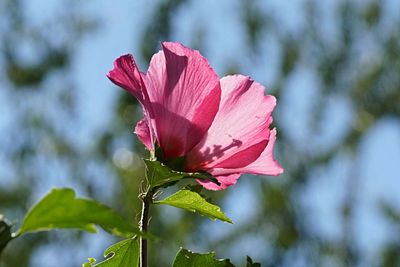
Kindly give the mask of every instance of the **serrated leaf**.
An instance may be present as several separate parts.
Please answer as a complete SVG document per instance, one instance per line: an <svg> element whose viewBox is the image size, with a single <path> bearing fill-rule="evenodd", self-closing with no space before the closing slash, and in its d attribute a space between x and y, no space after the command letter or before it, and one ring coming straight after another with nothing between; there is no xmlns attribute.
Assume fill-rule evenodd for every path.
<svg viewBox="0 0 400 267"><path fill-rule="evenodd" d="M208 217L212 219L218 219L225 222L234 223L221 211L220 207L210 203L199 194L195 192L191 191L187 189L183 189L179 191L163 200L153 202L159 204L163 204L168 205L187 210L193 212L197 212Z"/></svg>
<svg viewBox="0 0 400 267"><path fill-rule="evenodd" d="M76 198L75 193L72 189L65 188L53 189L33 207L26 215L23 221L21 228L17 231L17 235L23 234L29 232L45 231L57 228L75 228L87 231L93 233L97 232L96 225L113 234L124 237L129 237L141 233L134 226L123 219L110 208L91 199Z"/></svg>
<svg viewBox="0 0 400 267"><path fill-rule="evenodd" d="M216 179L206 172L202 173L198 172L193 173L181 172L170 169L169 167L158 161L153 160L143 159L146 166L146 176L148 180L151 187L152 188L162 187L166 187L171 185L185 178L189 178L205 180L209 180L213 182L218 183Z"/></svg>
<svg viewBox="0 0 400 267"><path fill-rule="evenodd" d="M252 262L254 261L250 258L252 257L247 256L246 267L261 267L261 264L256 262Z"/></svg>
<svg viewBox="0 0 400 267"><path fill-rule="evenodd" d="M104 261L96 264L96 260L90 257L86 263L82 264L82 267L125 267L129 267L138 266L139 262L139 241L136 237L124 240L123 240L109 247L104 253L104 257L107 257Z"/></svg>
<svg viewBox="0 0 400 267"><path fill-rule="evenodd" d="M2 214L0 214L0 254L9 242L13 239L11 231L11 225L8 224L8 223Z"/></svg>
<svg viewBox="0 0 400 267"><path fill-rule="evenodd" d="M204 254L195 253L185 249L181 248L177 254L172 267L234 267L234 266L229 259L215 259L215 252L212 252Z"/></svg>

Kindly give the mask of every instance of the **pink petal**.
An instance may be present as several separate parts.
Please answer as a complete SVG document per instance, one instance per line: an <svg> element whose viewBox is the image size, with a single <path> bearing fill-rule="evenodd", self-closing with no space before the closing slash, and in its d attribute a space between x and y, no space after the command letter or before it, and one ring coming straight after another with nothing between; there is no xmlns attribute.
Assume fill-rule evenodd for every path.
<svg viewBox="0 0 400 267"><path fill-rule="evenodd" d="M233 185L236 184L237 180L240 176L240 174L229 174L231 175L227 175L215 176L215 177L221 184L222 185L218 185L210 181L198 180L196 181L200 184L205 188L209 190L214 190L214 191L218 190L222 190L227 188L228 187Z"/></svg>
<svg viewBox="0 0 400 267"><path fill-rule="evenodd" d="M151 127L149 127L151 120L151 112L152 114L151 106L149 102L147 93L145 85L143 81L146 75L140 72L131 54L127 54L117 58L114 62L114 68L106 75L112 82L128 91L133 95L134 95L141 105L145 116L143 120L138 122L135 129L135 132L144 145L150 150L154 150L154 140Z"/></svg>
<svg viewBox="0 0 400 267"><path fill-rule="evenodd" d="M276 139L276 129L274 128L270 133L268 144L265 149L261 154L259 158L250 164L244 167L235 169L216 168L210 171L211 174L216 175L228 175L232 173L249 173L254 174L269 175L276 176L283 173L283 169L280 165L274 158L273 154L274 146Z"/></svg>
<svg viewBox="0 0 400 267"><path fill-rule="evenodd" d="M141 74L136 64L132 55L130 53L125 55L121 56L114 61L114 69L109 72L107 76L113 83L123 88L131 93L143 104L143 96L142 89L144 89L144 86Z"/></svg>
<svg viewBox="0 0 400 267"><path fill-rule="evenodd" d="M147 149L152 150L153 150L153 142L151 136L150 130L146 118L141 119L136 125L134 132L138 137L141 142L145 145Z"/></svg>
<svg viewBox="0 0 400 267"><path fill-rule="evenodd" d="M187 162L186 168L189 170L222 168L233 169L244 167L250 164L258 158L267 145L268 141L269 131L268 127L272 121L271 114L275 106L276 102L275 98L270 95L264 96L264 87L247 77L240 75L222 77L221 82L222 94L220 108L212 124L203 140L188 153L186 162Z"/></svg>
<svg viewBox="0 0 400 267"><path fill-rule="evenodd" d="M159 145L167 158L183 156L199 142L207 131L211 124L218 110L221 92L218 77L209 65L206 59L201 56L199 52L189 49L178 43L162 43L163 50L154 55L150 63L149 69L145 78L145 82L152 108L152 126L155 132Z"/></svg>

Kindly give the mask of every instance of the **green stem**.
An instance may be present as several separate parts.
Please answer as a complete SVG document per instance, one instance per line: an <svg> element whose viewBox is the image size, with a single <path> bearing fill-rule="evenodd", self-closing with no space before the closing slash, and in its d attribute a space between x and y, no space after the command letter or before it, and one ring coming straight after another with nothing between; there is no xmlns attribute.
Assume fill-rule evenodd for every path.
<svg viewBox="0 0 400 267"><path fill-rule="evenodd" d="M11 226L5 221L4 217L0 214L0 255L6 246L14 237L12 233L11 232Z"/></svg>
<svg viewBox="0 0 400 267"><path fill-rule="evenodd" d="M152 202L154 193L153 189L148 189L147 192L143 193L140 194L139 197L142 201L142 205L141 218L139 224L140 231L146 234L148 230L149 220L150 206ZM140 267L148 267L148 241L144 236L140 237ZM150 150L150 160L154 160L156 159L154 150Z"/></svg>
<svg viewBox="0 0 400 267"><path fill-rule="evenodd" d="M142 200L142 210L141 217L139 225L141 232L145 233L146 234L148 230L149 218L150 206L152 201L153 195L153 191L149 191L140 195L140 199ZM140 241L140 267L148 267L148 243L146 238L141 236Z"/></svg>

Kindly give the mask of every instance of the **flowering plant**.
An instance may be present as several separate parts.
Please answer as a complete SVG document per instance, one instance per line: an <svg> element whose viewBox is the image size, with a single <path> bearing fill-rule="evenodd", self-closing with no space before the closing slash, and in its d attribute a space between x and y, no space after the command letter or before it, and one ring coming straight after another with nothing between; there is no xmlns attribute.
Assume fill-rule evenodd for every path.
<svg viewBox="0 0 400 267"><path fill-rule="evenodd" d="M180 170L194 172L201 170L209 173L216 178L218 182L198 180L207 190L221 190L233 185L242 173L273 175L279 175L283 170L273 157L273 149L276 137L276 129L268 129L272 121L272 114L276 101L272 95L264 95L265 87L245 76L239 75L227 76L219 80L216 74L199 52L190 49L178 43L163 42L162 46L163 50L153 56L147 73L140 72L131 54L122 56L115 61L113 70L107 75L111 81L130 92L140 102L145 117L136 125L135 132L140 140L153 154L158 151L156 158L167 164L181 158Z"/></svg>
<svg viewBox="0 0 400 267"><path fill-rule="evenodd" d="M267 175L279 175L284 171L274 158L273 151L276 138L276 129L270 129L272 113L277 101L273 96L264 94L265 88L247 76L239 75L226 76L220 79L199 52L188 48L178 43L163 42L161 51L152 57L147 73L140 71L132 55L124 55L115 60L114 67L107 75L112 82L130 92L140 103L144 116L136 125L135 132L139 139L150 152L150 159L143 159L146 166L146 188L139 196L142 201L142 211L138 228L125 220L109 208L91 199L77 198L72 188L54 189L34 206L26 215L19 230L12 234L10 223L0 216L0 253L8 242L26 233L59 228L76 228L92 232L96 231L96 224L112 234L127 238L107 248L104 255L108 258L98 264L92 257L83 267L102 266L148 266L148 255L147 242L153 238L148 231L150 205L162 204L197 212L210 218L233 223L216 205L203 198L197 187L184 187L164 199L159 200L155 197L161 189L178 183L183 179L194 179L207 190L222 190L236 183L241 174L245 173ZM229 260L216 260L214 253L200 254L181 249L176 257L172 267L195 266L233 266ZM249 258L246 266L259 266Z"/></svg>

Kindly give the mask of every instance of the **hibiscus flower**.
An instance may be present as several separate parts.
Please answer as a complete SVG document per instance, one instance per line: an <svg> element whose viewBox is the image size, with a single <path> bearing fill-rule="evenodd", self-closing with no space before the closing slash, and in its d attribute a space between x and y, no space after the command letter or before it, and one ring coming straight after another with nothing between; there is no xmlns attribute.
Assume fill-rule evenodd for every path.
<svg viewBox="0 0 400 267"><path fill-rule="evenodd" d="M264 95L265 88L247 76L239 75L226 76L220 79L203 56L197 51L188 48L179 43L163 42L161 51L152 56L147 73L141 72L130 54L124 55L115 60L114 67L107 76L112 82L130 92L139 102L143 109L144 117L135 127L135 132L142 143L153 153L157 152L158 158L167 163L180 158L182 171L194 172L199 171L206 171L219 181L219 185L210 181L198 180L208 190L220 190L235 184L240 175L245 173L276 176L284 171L274 158L273 151L276 138L276 129L268 128L272 122L272 112L276 104L275 96Z"/></svg>

